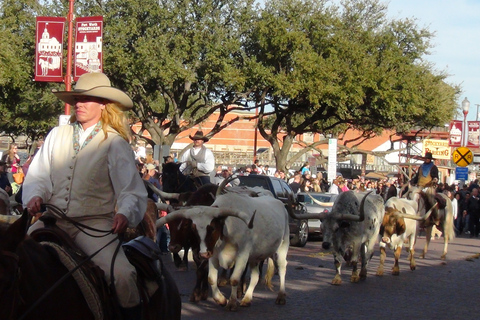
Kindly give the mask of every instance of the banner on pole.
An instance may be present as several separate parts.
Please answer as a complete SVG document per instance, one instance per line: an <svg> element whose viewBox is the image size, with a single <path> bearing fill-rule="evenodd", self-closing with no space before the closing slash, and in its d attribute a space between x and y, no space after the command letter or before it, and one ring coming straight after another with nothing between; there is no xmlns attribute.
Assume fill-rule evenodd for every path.
<svg viewBox="0 0 480 320"><path fill-rule="evenodd" d="M36 41L35 74L35 81L56 82L64 82L62 71L63 51L63 38L66 18L62 17L36 17Z"/></svg>
<svg viewBox="0 0 480 320"><path fill-rule="evenodd" d="M467 122L468 132L467 147L478 148L480 145L480 121L469 121Z"/></svg>
<svg viewBox="0 0 480 320"><path fill-rule="evenodd" d="M463 122L458 120L453 120L450 122L449 131L449 143L448 143L450 147L461 147L463 131Z"/></svg>
<svg viewBox="0 0 480 320"><path fill-rule="evenodd" d="M80 17L76 19L75 55L74 64L74 80L76 81L81 75L85 73L102 72L103 68L102 58L103 60L102 47L103 17L101 16L97 16L93 17Z"/></svg>

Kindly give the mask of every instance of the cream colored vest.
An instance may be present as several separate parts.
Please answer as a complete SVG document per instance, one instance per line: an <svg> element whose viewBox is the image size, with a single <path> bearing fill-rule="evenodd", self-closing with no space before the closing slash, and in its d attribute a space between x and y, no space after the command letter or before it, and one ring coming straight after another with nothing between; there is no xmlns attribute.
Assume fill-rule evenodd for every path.
<svg viewBox="0 0 480 320"><path fill-rule="evenodd" d="M104 140L105 136L102 130L83 148L75 155L73 147L73 125L64 125L59 128L56 142L52 154L52 168L51 177L53 184L53 193L52 198L47 202L53 204L64 210L70 217L90 216L101 215L114 212L115 204L114 190L110 180L107 159L108 151L111 144L114 139L123 139L115 132L109 131L108 138Z"/></svg>

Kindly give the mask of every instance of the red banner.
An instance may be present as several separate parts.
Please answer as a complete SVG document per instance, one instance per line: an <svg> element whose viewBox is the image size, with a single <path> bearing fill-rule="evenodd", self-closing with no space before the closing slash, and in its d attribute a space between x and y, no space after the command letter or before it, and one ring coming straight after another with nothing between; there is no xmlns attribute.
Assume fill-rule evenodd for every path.
<svg viewBox="0 0 480 320"><path fill-rule="evenodd" d="M103 16L97 16L95 17L78 17L76 20L75 54L74 71L74 80L76 81L81 75L85 73L102 72L103 68L102 57L103 59L102 48Z"/></svg>
<svg viewBox="0 0 480 320"><path fill-rule="evenodd" d="M465 146L469 147L478 148L480 145L480 121L469 121L467 122L468 130L468 134L467 145Z"/></svg>
<svg viewBox="0 0 480 320"><path fill-rule="evenodd" d="M63 38L66 18L62 17L36 17L36 52L35 81L58 82L64 82L62 72L63 48Z"/></svg>
<svg viewBox="0 0 480 320"><path fill-rule="evenodd" d="M449 146L452 147L461 147L463 131L463 122L458 120L454 120L450 122L449 131Z"/></svg>

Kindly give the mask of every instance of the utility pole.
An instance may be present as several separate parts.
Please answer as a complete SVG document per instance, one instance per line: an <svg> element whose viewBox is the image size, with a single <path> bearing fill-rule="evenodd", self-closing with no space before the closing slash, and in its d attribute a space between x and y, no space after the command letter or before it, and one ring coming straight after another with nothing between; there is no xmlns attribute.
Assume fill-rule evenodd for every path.
<svg viewBox="0 0 480 320"><path fill-rule="evenodd" d="M65 78L64 83L65 81L66 91L71 91L72 75L72 67L73 45L73 31L74 9L74 0L69 0L69 12L67 18L68 23L68 27L67 60L67 66ZM70 115L70 105L66 103L65 106L65 115Z"/></svg>

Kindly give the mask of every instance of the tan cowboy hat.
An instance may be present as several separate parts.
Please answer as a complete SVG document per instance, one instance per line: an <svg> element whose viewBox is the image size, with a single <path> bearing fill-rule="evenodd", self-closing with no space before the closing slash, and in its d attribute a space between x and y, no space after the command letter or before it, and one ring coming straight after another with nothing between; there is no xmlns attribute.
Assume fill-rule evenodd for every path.
<svg viewBox="0 0 480 320"><path fill-rule="evenodd" d="M78 80L73 91L58 91L54 89L51 92L63 101L74 106L76 102L75 97L82 96L95 97L119 103L124 111L131 109L133 107L133 103L129 96L124 92L122 90L112 87L109 79L104 73L84 73Z"/></svg>
<svg viewBox="0 0 480 320"><path fill-rule="evenodd" d="M199 130L193 135L195 136L189 136L191 140L203 140L204 142L208 142L209 140L210 139L204 136L202 131L200 130Z"/></svg>

